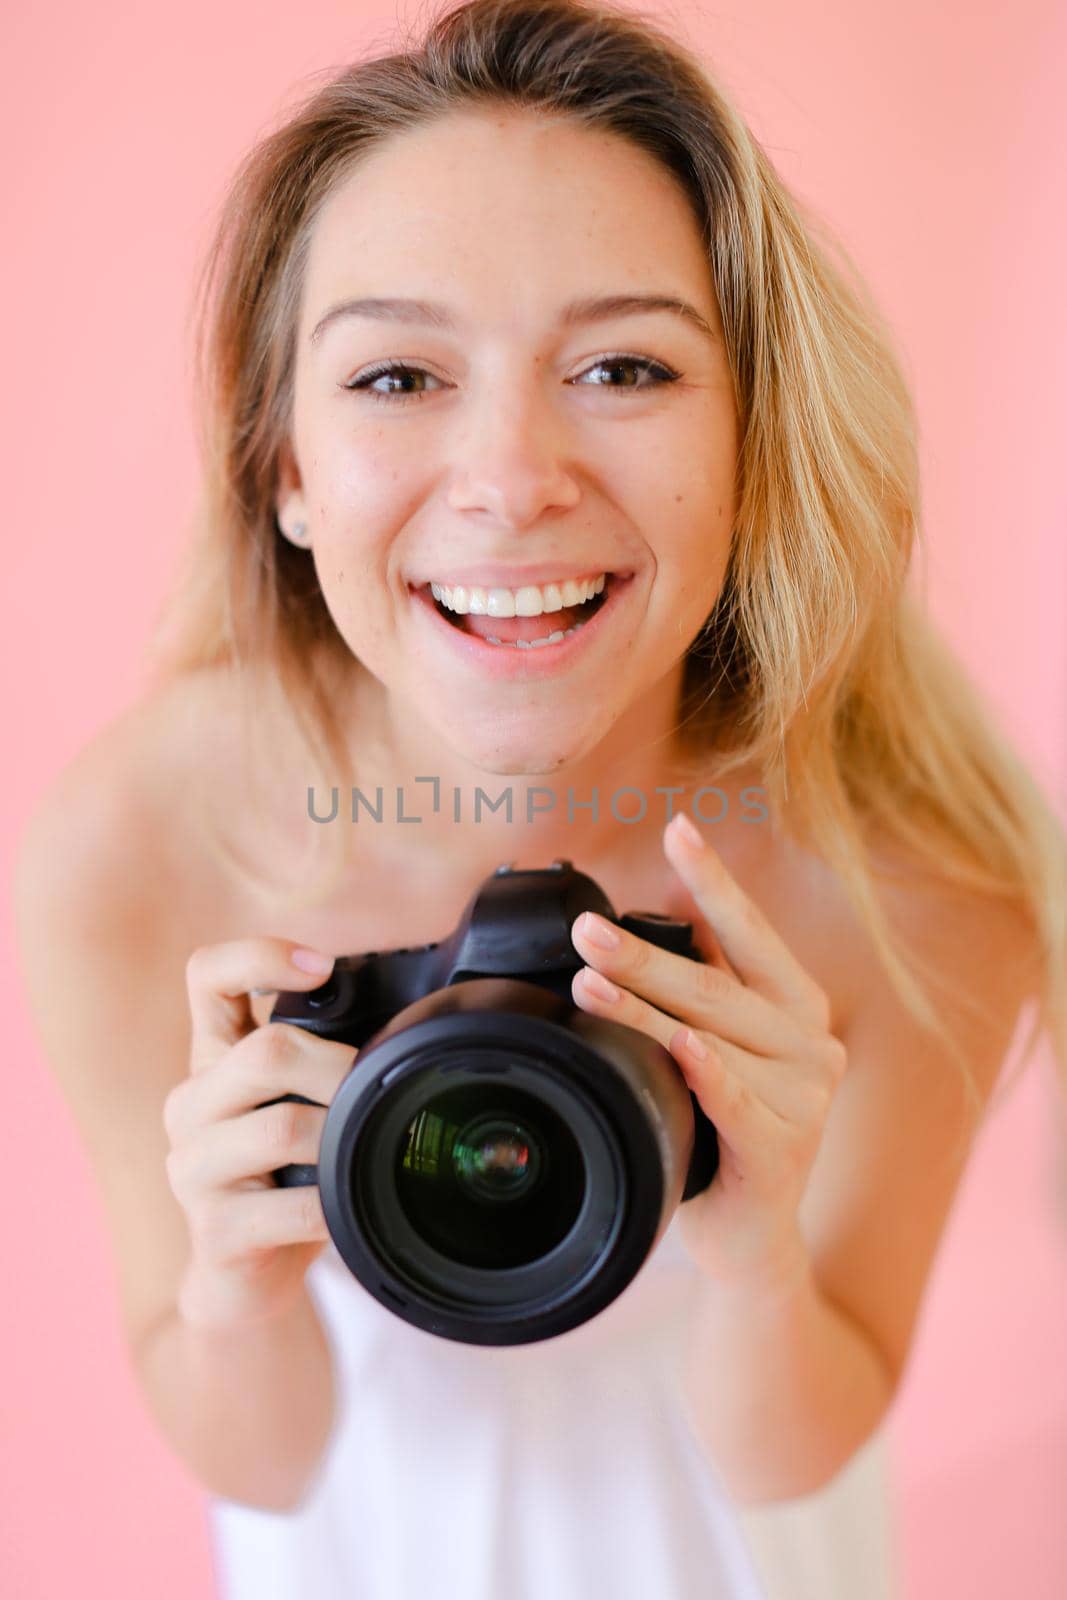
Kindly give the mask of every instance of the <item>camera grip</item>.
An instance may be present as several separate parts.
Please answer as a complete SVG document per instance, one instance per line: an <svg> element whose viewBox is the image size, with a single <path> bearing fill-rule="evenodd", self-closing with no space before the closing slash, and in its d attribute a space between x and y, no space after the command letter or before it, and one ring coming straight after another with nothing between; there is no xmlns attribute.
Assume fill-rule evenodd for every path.
<svg viewBox="0 0 1067 1600"><path fill-rule="evenodd" d="M317 1185L318 1179L317 1166L312 1164L290 1164L271 1171L271 1176L276 1186L282 1187L311 1186ZM257 1109L282 1102L297 1102L310 1105L319 1105L320 1103L299 1094L292 1093L283 1095L262 1103Z"/></svg>

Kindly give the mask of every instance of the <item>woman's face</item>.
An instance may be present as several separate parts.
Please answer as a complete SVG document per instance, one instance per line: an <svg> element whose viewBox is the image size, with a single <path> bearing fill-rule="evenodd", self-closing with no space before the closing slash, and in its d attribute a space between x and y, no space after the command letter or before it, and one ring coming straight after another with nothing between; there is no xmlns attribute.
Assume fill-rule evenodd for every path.
<svg viewBox="0 0 1067 1600"><path fill-rule="evenodd" d="M390 140L331 193L314 226L299 322L292 445L283 462L277 505L284 528L304 521L325 602L351 650L385 687L394 715L427 721L459 754L488 773L549 773L592 750L619 719L656 700L656 686L674 680L724 581L735 508L737 417L717 304L698 229L681 194L658 164L622 139L506 109L458 114ZM560 580L609 575L594 606L506 618L507 603L490 592L527 590L517 610L532 610L577 598ZM565 316L576 302L652 293L686 302L695 316L654 308ZM430 582L466 589L452 601L478 605L481 587L490 613L447 622L431 596ZM529 648L509 641L545 637L588 616L591 620L561 641ZM377 313L328 313L343 301L389 300ZM435 320L417 314L416 300L442 308Z"/></svg>

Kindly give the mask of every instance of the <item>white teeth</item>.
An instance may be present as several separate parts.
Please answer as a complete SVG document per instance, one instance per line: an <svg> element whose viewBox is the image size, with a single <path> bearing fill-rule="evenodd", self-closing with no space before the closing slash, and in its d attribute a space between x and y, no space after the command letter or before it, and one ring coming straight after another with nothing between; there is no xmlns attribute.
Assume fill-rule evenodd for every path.
<svg viewBox="0 0 1067 1600"><path fill-rule="evenodd" d="M500 617L535 616L584 603L603 590L607 573L600 573L596 578L577 580L567 579L558 584L551 583L543 586L528 585L517 590L457 585L452 588L432 582L430 586L433 597L446 607L459 614L487 615Z"/></svg>
<svg viewBox="0 0 1067 1600"><path fill-rule="evenodd" d="M581 628L585 623L579 623L568 629L562 631L558 630L547 636L534 640L503 641L493 636L483 636L486 642L506 648L533 649L562 641L565 637Z"/></svg>

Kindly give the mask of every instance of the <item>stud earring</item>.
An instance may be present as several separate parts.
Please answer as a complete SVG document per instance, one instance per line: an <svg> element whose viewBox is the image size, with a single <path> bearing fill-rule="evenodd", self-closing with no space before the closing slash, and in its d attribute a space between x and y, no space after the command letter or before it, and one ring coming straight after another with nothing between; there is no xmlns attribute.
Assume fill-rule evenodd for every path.
<svg viewBox="0 0 1067 1600"><path fill-rule="evenodd" d="M276 514L274 520L276 530L278 534L289 539L294 542L306 543L307 525L303 522L297 522L288 534Z"/></svg>

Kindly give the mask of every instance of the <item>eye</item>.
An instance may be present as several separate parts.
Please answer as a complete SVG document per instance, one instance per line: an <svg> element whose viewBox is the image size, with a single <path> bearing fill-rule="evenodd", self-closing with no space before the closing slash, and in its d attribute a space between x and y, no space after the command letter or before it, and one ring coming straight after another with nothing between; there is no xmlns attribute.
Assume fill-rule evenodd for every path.
<svg viewBox="0 0 1067 1600"><path fill-rule="evenodd" d="M642 391L676 381L679 374L652 359L622 354L601 357L586 373L599 371L620 372L628 369L645 374L651 381L641 384L618 384L598 382L592 386L636 391Z"/></svg>
<svg viewBox="0 0 1067 1600"><path fill-rule="evenodd" d="M624 392L640 392L676 381L680 375L662 364L647 358L623 354L613 354L601 358L582 374L582 379L592 372L603 371L617 373L628 370L644 374L649 381L642 383L618 383L596 381L592 386L569 379L575 386L606 388ZM341 387L347 390L365 393L375 401L396 404L421 399L427 393L426 389L402 392L377 390L372 386L381 378L409 379L414 378L434 378L430 372L413 365L397 362L385 362L372 367Z"/></svg>
<svg viewBox="0 0 1067 1600"><path fill-rule="evenodd" d="M373 400L392 402L421 398L421 393L417 391L398 394L394 392L383 392L370 387L379 379L383 377L417 376L432 377L425 369L396 362L378 364L350 382L341 386L345 389L366 392Z"/></svg>

